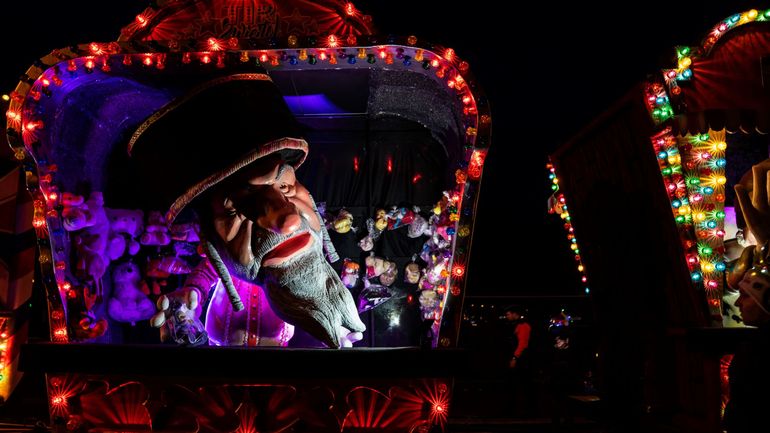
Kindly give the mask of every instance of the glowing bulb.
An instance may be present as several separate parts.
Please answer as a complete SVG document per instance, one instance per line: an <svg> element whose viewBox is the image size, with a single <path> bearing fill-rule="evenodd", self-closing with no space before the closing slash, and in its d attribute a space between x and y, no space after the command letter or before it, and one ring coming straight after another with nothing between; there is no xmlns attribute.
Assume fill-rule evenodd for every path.
<svg viewBox="0 0 770 433"><path fill-rule="evenodd" d="M724 219L725 217L725 212L723 211L717 211L716 213L716 217L719 219Z"/></svg>
<svg viewBox="0 0 770 433"><path fill-rule="evenodd" d="M756 19L758 12L756 9L753 9L747 12L747 14L748 18L752 20Z"/></svg>
<svg viewBox="0 0 770 433"><path fill-rule="evenodd" d="M139 27L145 27L147 24L147 20L144 16L140 15L137 15L136 18L136 22Z"/></svg>
<svg viewBox="0 0 770 433"><path fill-rule="evenodd" d="M712 187L706 187L703 189L703 193L707 195L709 195L713 194L714 190Z"/></svg>
<svg viewBox="0 0 770 433"><path fill-rule="evenodd" d="M713 253L713 249L710 247L707 246L703 248L702 251L704 255L710 255Z"/></svg>
<svg viewBox="0 0 770 433"><path fill-rule="evenodd" d="M691 275L691 279L696 282L700 281L701 279L701 274L698 272L693 272Z"/></svg>
<svg viewBox="0 0 770 433"><path fill-rule="evenodd" d="M7 102L10 101L10 96L6 94L3 94L2 96L2 100Z"/></svg>
<svg viewBox="0 0 770 433"><path fill-rule="evenodd" d="M703 266L704 271L705 271L709 273L714 272L715 268L715 265L709 263Z"/></svg>
<svg viewBox="0 0 770 433"><path fill-rule="evenodd" d="M668 153L666 151L662 151L658 153L658 158L660 159L664 159L668 157Z"/></svg>
<svg viewBox="0 0 770 433"><path fill-rule="evenodd" d="M579 272L583 272L584 271L584 267L581 263L581 265L579 265L577 269L578 269Z"/></svg>
<svg viewBox="0 0 770 433"><path fill-rule="evenodd" d="M694 219L699 222L702 222L706 217L705 213L701 212L699 212L694 215Z"/></svg>
<svg viewBox="0 0 770 433"><path fill-rule="evenodd" d="M706 160L710 159L712 156L711 154L707 152L704 152L700 154L701 159Z"/></svg>
<svg viewBox="0 0 770 433"><path fill-rule="evenodd" d="M720 272L725 271L726 267L725 263L721 262L715 264L715 269Z"/></svg>
<svg viewBox="0 0 770 433"><path fill-rule="evenodd" d="M719 286L719 282L715 280L709 280L707 284L709 288L714 289L718 288Z"/></svg>
<svg viewBox="0 0 770 433"><path fill-rule="evenodd" d="M718 230L716 230L715 235L718 237L724 237L725 235L725 231L720 229Z"/></svg>
<svg viewBox="0 0 770 433"><path fill-rule="evenodd" d="M327 45L330 47L334 48L339 46L339 41L337 37L333 35L330 35L327 40Z"/></svg>
<svg viewBox="0 0 770 433"><path fill-rule="evenodd" d="M142 61L145 66L150 66L153 64L153 60L151 55L145 55Z"/></svg>
<svg viewBox="0 0 770 433"><path fill-rule="evenodd" d="M716 180L716 181L719 185L723 185L725 184L727 180L725 176L718 176Z"/></svg>
<svg viewBox="0 0 770 433"><path fill-rule="evenodd" d="M352 2L348 2L345 6L345 11L347 15L351 16L355 15L356 9L355 11L355 7Z"/></svg>

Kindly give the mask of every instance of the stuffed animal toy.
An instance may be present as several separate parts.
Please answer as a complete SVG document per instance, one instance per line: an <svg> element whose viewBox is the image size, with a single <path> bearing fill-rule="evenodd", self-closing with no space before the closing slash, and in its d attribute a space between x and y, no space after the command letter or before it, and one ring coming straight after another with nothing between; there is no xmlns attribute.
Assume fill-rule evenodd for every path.
<svg viewBox="0 0 770 433"><path fill-rule="evenodd" d="M437 292L433 290L424 290L420 292L419 301L424 321L425 320L435 319L435 310L438 306L440 301Z"/></svg>
<svg viewBox="0 0 770 433"><path fill-rule="evenodd" d="M358 246L364 251L368 252L372 250L374 246L374 241L372 237L368 235L367 235L359 241Z"/></svg>
<svg viewBox="0 0 770 433"><path fill-rule="evenodd" d="M140 245L136 238L143 232L143 211L137 210L111 209L107 208L106 213L110 226L110 231L107 249L107 254L110 260L116 260L126 254L131 256L136 255L139 251Z"/></svg>
<svg viewBox="0 0 770 433"><path fill-rule="evenodd" d="M358 263L346 258L343 262L342 270L341 275L341 279L343 283L347 288L351 289L355 287L358 281L358 276L360 267Z"/></svg>
<svg viewBox="0 0 770 433"><path fill-rule="evenodd" d="M380 283L386 286L389 286L393 284L398 274L397 266L395 262L386 261L386 268L384 272L379 276Z"/></svg>
<svg viewBox="0 0 770 433"><path fill-rule="evenodd" d="M347 233L353 229L353 223L354 219L352 215L346 209L342 209L334 220L332 225L334 230L338 233L342 234Z"/></svg>
<svg viewBox="0 0 770 433"><path fill-rule="evenodd" d="M387 215L387 227L389 230L393 230L405 225L408 225L414 221L415 217L415 211L410 209L404 208L397 209L394 205L391 211Z"/></svg>
<svg viewBox="0 0 770 433"><path fill-rule="evenodd" d="M155 304L140 290L141 282L141 275L138 266L131 262L126 262L113 267L112 271L113 287L113 295L109 300L107 304L108 313L112 319L121 322L129 322L133 324L138 321L146 320L153 316L155 312Z"/></svg>
<svg viewBox="0 0 770 433"><path fill-rule="evenodd" d="M417 238L421 236L426 235L430 236L433 232L431 225L425 218L416 212L412 221L409 225L407 235L411 238Z"/></svg>
<svg viewBox="0 0 770 433"><path fill-rule="evenodd" d="M144 233L140 236L140 242L142 245L161 246L168 245L171 241L171 237L165 221L161 213L157 211L151 211L147 217L147 222Z"/></svg>
<svg viewBox="0 0 770 433"><path fill-rule="evenodd" d="M395 267L395 263L386 260L379 257L374 256L373 253L365 259L366 269L366 277L371 278L378 277L387 271L391 270L391 267Z"/></svg>
<svg viewBox="0 0 770 433"><path fill-rule="evenodd" d="M171 238L175 241L194 242L199 242L198 229L197 225L193 223L186 223L182 224L174 224L169 227L169 230L171 234Z"/></svg>
<svg viewBox="0 0 770 433"><path fill-rule="evenodd" d="M109 233L109 222L104 207L104 200L101 192L92 192L88 200L83 202L82 197L64 193L62 216L64 221L63 225L66 231L75 232L72 237L75 253L76 273L83 278L93 280L99 289L101 279L104 274L109 263L109 258L106 253Z"/></svg>
<svg viewBox="0 0 770 433"><path fill-rule="evenodd" d="M376 211L376 215L374 219L374 224L377 231L381 232L385 230L388 226L388 220L387 215L384 209L379 209Z"/></svg>
<svg viewBox="0 0 770 433"><path fill-rule="evenodd" d="M420 268L418 264L414 262L414 257L412 262L406 265L405 270L405 282L409 284L417 284L420 278L421 272Z"/></svg>

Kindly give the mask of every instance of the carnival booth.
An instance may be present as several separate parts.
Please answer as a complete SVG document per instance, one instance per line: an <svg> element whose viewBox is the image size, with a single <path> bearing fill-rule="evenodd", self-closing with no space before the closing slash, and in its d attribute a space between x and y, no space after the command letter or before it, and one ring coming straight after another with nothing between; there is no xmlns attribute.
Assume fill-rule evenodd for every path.
<svg viewBox="0 0 770 433"><path fill-rule="evenodd" d="M371 18L346 1L169 0L157 2L123 29L117 42L93 42L57 49L30 67L8 101L8 139L31 192L41 280L35 290L46 290L51 343L26 346L21 358L25 371L46 372L52 421L57 431L282 431L290 426L296 431L425 431L444 428L451 391L451 374L463 355L448 350L456 346L477 197L490 134L490 115L483 96L466 63L452 49L426 43L416 37L377 36ZM311 250L326 258L320 265L295 258ZM254 194L266 194L257 206L246 204ZM269 265L287 258L294 270ZM245 241L247 261L234 252ZM289 202L292 215L274 213ZM205 212L189 211L209 199ZM246 350L226 346L273 346ZM354 346L346 351L322 348Z"/></svg>
<svg viewBox="0 0 770 433"><path fill-rule="evenodd" d="M752 338L754 329L745 328L735 303L737 289L729 277L743 248L753 243L733 187L740 183L752 192L751 166L768 159L770 120L767 57L770 52L770 11L751 10L733 15L716 24L698 46L677 46L674 66L640 84L552 155L551 177L554 181L553 211L561 214L575 246L577 265L590 285L604 344L598 355L609 413L630 419L644 419L688 431L721 432L720 419L726 398L726 366L737 344Z"/></svg>

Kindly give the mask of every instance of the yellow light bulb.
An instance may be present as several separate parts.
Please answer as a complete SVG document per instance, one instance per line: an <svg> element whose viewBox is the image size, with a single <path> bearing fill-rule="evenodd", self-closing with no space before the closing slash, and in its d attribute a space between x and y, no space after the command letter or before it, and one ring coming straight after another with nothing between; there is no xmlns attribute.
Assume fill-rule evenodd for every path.
<svg viewBox="0 0 770 433"><path fill-rule="evenodd" d="M7 102L8 101L10 100L10 96L6 94L3 94L2 96L2 100Z"/></svg>
<svg viewBox="0 0 770 433"><path fill-rule="evenodd" d="M727 181L725 176L719 176L718 178L717 176L716 182L720 185L724 185L726 182Z"/></svg>
<svg viewBox="0 0 770 433"><path fill-rule="evenodd" d="M703 212L699 212L694 215L696 221L700 222L704 220L705 220L706 217L704 213Z"/></svg>
<svg viewBox="0 0 770 433"><path fill-rule="evenodd" d="M747 12L747 14L748 18L752 20L756 19L758 12L756 9L753 9Z"/></svg>
<svg viewBox="0 0 770 433"><path fill-rule="evenodd" d="M725 151L727 147L727 144L724 142L717 142L715 148L720 151Z"/></svg>
<svg viewBox="0 0 770 433"><path fill-rule="evenodd" d="M709 263L708 263L704 265L703 268L705 272L710 273L715 271L715 267L713 264Z"/></svg>
<svg viewBox="0 0 770 433"><path fill-rule="evenodd" d="M679 69L686 69L690 66L692 61L690 57L683 57L683 58L679 60Z"/></svg>
<svg viewBox="0 0 770 433"><path fill-rule="evenodd" d="M366 49L364 48L359 48L357 57L360 59L365 59L367 56Z"/></svg>
<svg viewBox="0 0 770 433"><path fill-rule="evenodd" d="M581 263L581 265L579 265L577 269L578 269L579 272L583 272L584 271L584 267Z"/></svg>
<svg viewBox="0 0 770 433"><path fill-rule="evenodd" d="M572 250L574 250L578 249L578 248L577 244L573 243L574 244L570 244L572 245L570 246Z"/></svg>

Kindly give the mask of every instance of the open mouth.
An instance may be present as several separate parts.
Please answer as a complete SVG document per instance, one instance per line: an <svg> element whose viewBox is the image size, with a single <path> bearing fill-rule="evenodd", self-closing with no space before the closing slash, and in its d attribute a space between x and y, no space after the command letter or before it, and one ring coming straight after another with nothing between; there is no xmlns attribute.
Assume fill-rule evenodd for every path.
<svg viewBox="0 0 770 433"><path fill-rule="evenodd" d="M264 257L262 263L263 266L268 267L277 265L283 262L297 254L306 250L313 242L312 236L307 232L300 234L292 237L281 243L267 253Z"/></svg>

